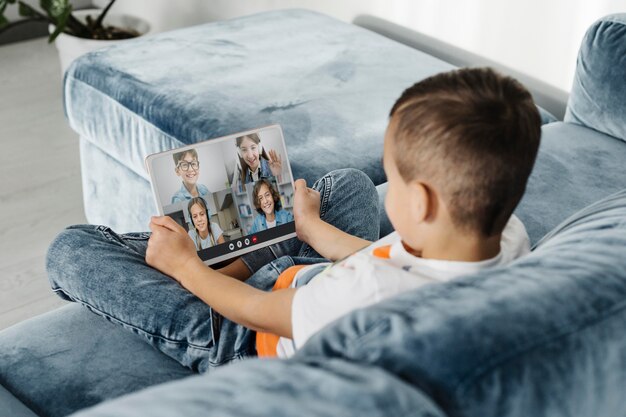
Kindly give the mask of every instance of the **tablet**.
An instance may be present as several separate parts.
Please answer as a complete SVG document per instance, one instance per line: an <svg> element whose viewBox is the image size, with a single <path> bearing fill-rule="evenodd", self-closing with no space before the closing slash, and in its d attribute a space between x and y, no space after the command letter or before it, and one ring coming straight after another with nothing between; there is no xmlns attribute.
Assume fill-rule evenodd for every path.
<svg viewBox="0 0 626 417"><path fill-rule="evenodd" d="M211 265L296 236L293 213L294 183L281 127L277 124L207 140L184 147L150 155L145 160L157 209L160 215L170 216L186 230L203 262Z"/></svg>

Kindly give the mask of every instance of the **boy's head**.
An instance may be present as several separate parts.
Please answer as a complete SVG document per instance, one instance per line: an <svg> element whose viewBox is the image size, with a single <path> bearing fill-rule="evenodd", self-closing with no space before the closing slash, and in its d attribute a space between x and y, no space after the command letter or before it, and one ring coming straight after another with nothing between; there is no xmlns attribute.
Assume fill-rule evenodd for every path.
<svg viewBox="0 0 626 417"><path fill-rule="evenodd" d="M499 74L488 68L472 68L438 74L419 82L406 90L393 106L385 139L384 163L389 182L386 206L391 222L404 239L403 232L429 222L437 214L445 214L454 229L481 238L486 238L500 234L522 196L537 153L540 137L540 116L529 92L516 80Z"/></svg>
<svg viewBox="0 0 626 417"><path fill-rule="evenodd" d="M198 179L199 173L199 164L197 151L194 149L190 149L182 152L174 153L173 158L175 166L175 173L181 178L183 182L189 189L195 185Z"/></svg>

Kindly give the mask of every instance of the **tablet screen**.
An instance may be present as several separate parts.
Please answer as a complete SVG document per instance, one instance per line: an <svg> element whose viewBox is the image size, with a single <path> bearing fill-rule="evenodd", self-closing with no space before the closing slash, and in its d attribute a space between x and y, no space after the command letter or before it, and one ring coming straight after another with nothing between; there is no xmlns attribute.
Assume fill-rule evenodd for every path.
<svg viewBox="0 0 626 417"><path fill-rule="evenodd" d="M159 215L169 215L184 228L195 245L199 256L206 264L210 265L295 236L295 224L293 218L294 183L288 160L282 130L278 124L213 139L176 149L148 156L146 162Z"/></svg>

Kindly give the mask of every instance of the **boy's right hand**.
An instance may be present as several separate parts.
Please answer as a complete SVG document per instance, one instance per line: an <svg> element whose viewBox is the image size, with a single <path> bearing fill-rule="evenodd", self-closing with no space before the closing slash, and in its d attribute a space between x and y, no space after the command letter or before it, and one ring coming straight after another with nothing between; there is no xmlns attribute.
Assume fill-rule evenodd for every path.
<svg viewBox="0 0 626 417"><path fill-rule="evenodd" d="M187 233L185 229L181 226L169 216L153 216L149 226L152 232L148 242L145 258L147 264L156 269L173 278L184 286L183 278L189 275L186 271L190 265L195 264L202 263L196 252L195 245Z"/></svg>
<svg viewBox="0 0 626 417"><path fill-rule="evenodd" d="M300 240L313 246L311 241L312 233L312 229L316 222L320 220L320 193L314 189L308 188L304 179L299 179L295 181L295 187L294 206L293 211L297 235Z"/></svg>

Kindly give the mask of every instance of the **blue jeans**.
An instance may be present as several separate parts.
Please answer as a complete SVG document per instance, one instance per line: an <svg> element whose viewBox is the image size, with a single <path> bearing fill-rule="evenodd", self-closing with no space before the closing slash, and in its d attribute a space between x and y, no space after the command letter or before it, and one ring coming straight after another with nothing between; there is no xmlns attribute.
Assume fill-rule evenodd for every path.
<svg viewBox="0 0 626 417"><path fill-rule="evenodd" d="M79 225L69 227L58 235L49 248L47 256L47 269L52 288L61 298L80 303L95 313L136 333L162 352L195 371L204 372L213 367L256 355L254 332L224 318L174 280L147 265L145 261L148 233L117 234L106 226ZM378 239L379 229L378 197L374 185L364 173L353 169L332 171L312 186L321 193L320 215L323 220L353 235L372 241ZM311 247L295 239L290 240L246 254L241 258L254 274L245 282L256 288L270 292L280 272L293 265L314 263L324 261Z"/></svg>

